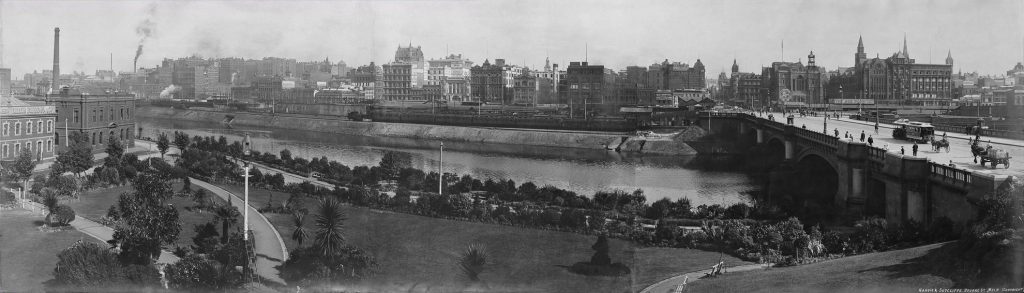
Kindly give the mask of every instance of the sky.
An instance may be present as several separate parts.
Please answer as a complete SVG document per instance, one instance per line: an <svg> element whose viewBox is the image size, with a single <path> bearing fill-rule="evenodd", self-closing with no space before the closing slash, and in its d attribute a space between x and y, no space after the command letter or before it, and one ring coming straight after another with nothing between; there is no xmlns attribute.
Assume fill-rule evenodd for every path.
<svg viewBox="0 0 1024 293"><path fill-rule="evenodd" d="M344 61L350 66L391 62L398 45L422 46L426 59L443 58L447 53L460 54L480 65L485 59L505 58L508 63L539 68L546 58L565 67L571 61L585 61L620 70L630 65L649 65L666 59L692 64L699 58L707 69L709 79L729 70L735 58L743 72L755 72L775 61L805 61L812 50L819 65L831 69L852 66L858 36L863 36L868 56L884 58L901 49L906 35L910 56L920 63L943 63L949 51L955 60L954 71L1003 74L1024 57L1024 0L950 1L909 0L893 1L774 0L645 1L467 0L300 1L17 1L2 1L3 63L19 80L24 73L52 68L53 27L61 27L61 72L107 70L130 71L139 43L143 44L139 67L155 67L162 59L191 56L260 58L268 56L313 60Z"/></svg>

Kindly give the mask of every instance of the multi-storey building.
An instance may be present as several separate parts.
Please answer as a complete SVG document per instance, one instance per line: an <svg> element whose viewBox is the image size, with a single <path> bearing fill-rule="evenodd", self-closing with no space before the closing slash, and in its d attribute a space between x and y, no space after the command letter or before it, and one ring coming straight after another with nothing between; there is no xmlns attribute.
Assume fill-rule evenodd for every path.
<svg viewBox="0 0 1024 293"><path fill-rule="evenodd" d="M761 94L762 90L762 79L760 75L753 73L740 72L738 64L735 59L731 69L731 74L729 80L729 86L727 90L727 95L730 102L736 105L745 105L750 109L762 109L768 106L765 96Z"/></svg>
<svg viewBox="0 0 1024 293"><path fill-rule="evenodd" d="M13 161L25 150L29 150L35 160L42 160L53 159L55 152L55 125L56 113L53 106L45 105L32 105L4 94L0 99L0 161Z"/></svg>
<svg viewBox="0 0 1024 293"><path fill-rule="evenodd" d="M567 76L564 82L564 90L559 93L569 106L572 115L588 114L594 112L596 107L602 105L606 94L605 87L605 69L603 65L589 65L588 62L571 62L567 69Z"/></svg>
<svg viewBox="0 0 1024 293"><path fill-rule="evenodd" d="M56 145L62 147L67 145L68 135L73 132L83 133L95 152L102 152L110 139L117 138L127 147L134 146L135 128L135 97L129 94L117 94L85 95L72 88L65 87L59 93L47 95L47 105L55 107L56 121L54 137Z"/></svg>
<svg viewBox="0 0 1024 293"><path fill-rule="evenodd" d="M471 68L471 92L472 100L487 103L506 103L505 97L507 92L505 82L505 67L499 65L490 63L489 60L485 60L483 64L479 66L475 66Z"/></svg>
<svg viewBox="0 0 1024 293"><path fill-rule="evenodd" d="M447 101L469 101L471 92L470 88L470 84L472 61L463 58L461 54L457 55L453 54L441 59L430 60L428 72L427 85L434 86L439 86L442 88L441 99Z"/></svg>
<svg viewBox="0 0 1024 293"><path fill-rule="evenodd" d="M524 70L524 73L514 79L512 104L518 105L535 106L539 104L552 104L554 100L553 81L549 78L535 76L528 70Z"/></svg>
<svg viewBox="0 0 1024 293"><path fill-rule="evenodd" d="M864 47L862 37L858 42L857 51L855 55L854 71L835 76L829 80L828 93L835 96L829 98L870 100L879 104L896 105L929 105L934 106L947 105L955 98L952 74L953 59L949 51L944 64L920 64L910 57L905 38L903 49L884 59L877 57L869 59L864 51Z"/></svg>
<svg viewBox="0 0 1024 293"><path fill-rule="evenodd" d="M559 64L551 64L548 58L545 59L545 64L542 71L530 71L530 75L531 74L536 77L551 80L551 93L557 93L559 83L561 78L565 74L559 74ZM549 104L547 103L541 103L544 104Z"/></svg>
<svg viewBox="0 0 1024 293"><path fill-rule="evenodd" d="M413 65L409 63L396 63L386 64L382 66L383 76L382 96L385 101L406 101L411 99L412 95L412 75Z"/></svg>
<svg viewBox="0 0 1024 293"><path fill-rule="evenodd" d="M692 67L685 63L674 62L670 64L667 59L659 64L653 64L648 67L647 78L648 85L652 88L665 90L684 89L703 89L706 87L705 68L699 58Z"/></svg>
<svg viewBox="0 0 1024 293"><path fill-rule="evenodd" d="M383 78L383 70L372 62L368 65L359 67L353 70L348 74L357 90L361 90L366 99L379 99L383 97L380 90Z"/></svg>
<svg viewBox="0 0 1024 293"><path fill-rule="evenodd" d="M779 106L800 107L815 104L825 104L822 79L824 72L816 65L815 56L812 51L808 56L808 63L805 67L801 62L773 62L771 66L763 68L761 76L762 80L761 84L765 89L765 93L770 104Z"/></svg>

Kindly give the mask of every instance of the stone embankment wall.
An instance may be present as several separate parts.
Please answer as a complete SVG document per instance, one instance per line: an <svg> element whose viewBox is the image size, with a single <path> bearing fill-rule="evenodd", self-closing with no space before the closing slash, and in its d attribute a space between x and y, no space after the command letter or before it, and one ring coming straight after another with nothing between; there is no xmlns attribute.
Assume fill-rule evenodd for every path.
<svg viewBox="0 0 1024 293"><path fill-rule="evenodd" d="M225 112L197 109L178 109L158 107L140 107L137 111L138 117L195 121L203 121L213 123L228 123L239 126L269 127L286 129L309 130L332 133L365 136L382 136L432 140L557 147L589 149L605 149L665 155L693 155L697 152L684 143L683 138L693 136L689 130L668 138L651 139L641 147L630 146L622 149L621 145L630 145L629 141L639 139L635 134L619 133L584 132L550 130L532 130L416 124L400 123L350 121L336 117L321 117L297 115L274 115L255 113Z"/></svg>

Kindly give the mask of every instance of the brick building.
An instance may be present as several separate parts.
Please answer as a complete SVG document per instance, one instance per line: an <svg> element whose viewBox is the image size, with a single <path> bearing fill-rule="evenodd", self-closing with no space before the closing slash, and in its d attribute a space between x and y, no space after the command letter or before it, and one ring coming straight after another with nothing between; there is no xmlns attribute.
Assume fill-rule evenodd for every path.
<svg viewBox="0 0 1024 293"><path fill-rule="evenodd" d="M56 112L55 133L54 132L55 144L62 147L67 145L67 136L72 132L84 133L92 146L94 153L103 152L108 141L114 137L119 138L126 148L134 146L135 128L135 97L129 94L119 94L85 95L72 88L65 87L59 93L47 95L47 105L55 107Z"/></svg>
<svg viewBox="0 0 1024 293"><path fill-rule="evenodd" d="M5 95L0 97L0 161L14 161L20 153L26 149L30 150L36 160L42 160L53 159L55 152L54 132L56 113L53 106L43 105L33 105Z"/></svg>

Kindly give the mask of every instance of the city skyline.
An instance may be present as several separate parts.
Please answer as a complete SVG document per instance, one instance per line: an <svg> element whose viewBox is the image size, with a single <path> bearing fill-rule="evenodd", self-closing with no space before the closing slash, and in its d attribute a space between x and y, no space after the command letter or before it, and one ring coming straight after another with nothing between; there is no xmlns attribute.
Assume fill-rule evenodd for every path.
<svg viewBox="0 0 1024 293"><path fill-rule="evenodd" d="M711 77L728 70L735 58L743 72L756 72L775 61L806 62L807 55L814 50L818 65L830 70L852 66L858 37L863 37L868 57L887 57L901 49L906 35L910 56L920 63L943 63L948 51L956 61L953 70L1001 75L1024 57L1024 1L918 1L880 2L794 1L761 2L741 1L709 2L602 2L599 6L576 2L504 1L264 2L198 1L169 4L157 2L121 2L9 1L3 3L4 64L17 77L32 71L48 69L52 61L52 28L62 27L62 70L91 72L109 68L112 54L114 71L130 71L138 44L144 44L138 67L155 67L162 59L188 56L260 58L273 56L306 60L344 60L350 67L391 61L396 46L422 46L427 59L441 58L450 53L460 54L478 63L498 58L535 68L543 66L545 58L564 65L571 61L586 61L621 70L630 65L646 66L666 59L693 64L699 57ZM762 14L776 16L763 22L756 21ZM843 12L837 23L835 10ZM127 11L109 16L109 11ZM938 24L934 19L949 19Z"/></svg>

